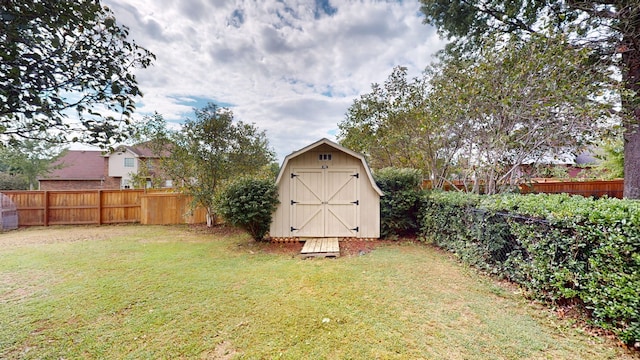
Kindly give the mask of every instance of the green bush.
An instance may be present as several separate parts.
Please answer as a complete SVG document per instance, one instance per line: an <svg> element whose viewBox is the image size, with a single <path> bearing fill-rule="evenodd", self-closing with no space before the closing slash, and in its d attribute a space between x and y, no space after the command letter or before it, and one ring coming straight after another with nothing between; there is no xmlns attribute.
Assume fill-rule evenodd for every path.
<svg viewBox="0 0 640 360"><path fill-rule="evenodd" d="M262 240L268 232L273 214L279 202L278 197L278 190L273 180L248 178L243 178L227 186L216 199L216 209L221 216L229 223L245 230L256 240Z"/></svg>
<svg viewBox="0 0 640 360"><path fill-rule="evenodd" d="M424 197L420 215L421 237L455 253L464 261L488 272L505 277L522 285L536 297L550 301L580 300L591 313L594 322L600 326L615 331L622 341L631 344L640 341L640 257L640 202L605 198L596 200L577 196L540 194L534 195L502 195L486 196L449 192L431 192Z"/></svg>
<svg viewBox="0 0 640 360"><path fill-rule="evenodd" d="M29 182L24 176L20 175L12 175L8 173L4 172L0 172L0 190L25 190L29 189Z"/></svg>
<svg viewBox="0 0 640 360"><path fill-rule="evenodd" d="M418 231L417 219L419 206L422 195L421 185L422 177L419 170L403 168L385 168L375 172L374 177L377 184L384 194L380 199L381 233L381 237L396 237L406 235L414 234Z"/></svg>

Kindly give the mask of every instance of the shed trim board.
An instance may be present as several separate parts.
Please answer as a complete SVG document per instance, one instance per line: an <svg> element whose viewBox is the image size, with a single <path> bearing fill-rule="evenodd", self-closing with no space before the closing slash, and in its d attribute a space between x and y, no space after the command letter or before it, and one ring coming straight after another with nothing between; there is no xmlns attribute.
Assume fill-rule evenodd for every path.
<svg viewBox="0 0 640 360"><path fill-rule="evenodd" d="M276 180L279 192L280 203L273 216L270 232L271 238L378 238L380 225L380 207L379 202L382 192L376 184L363 156L326 139L321 140L289 155L285 159Z"/></svg>

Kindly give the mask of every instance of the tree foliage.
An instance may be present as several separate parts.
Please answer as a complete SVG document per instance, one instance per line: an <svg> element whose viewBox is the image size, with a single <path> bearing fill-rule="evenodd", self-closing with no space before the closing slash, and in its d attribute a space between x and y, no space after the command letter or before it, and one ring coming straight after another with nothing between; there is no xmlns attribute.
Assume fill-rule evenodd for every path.
<svg viewBox="0 0 640 360"><path fill-rule="evenodd" d="M467 164L465 175L485 181L487 193L495 193L501 185L513 185L518 178L516 171L522 164L553 161L554 157L569 152L596 140L610 118L612 101L608 101L612 90L608 82L609 73L606 68L597 68L590 64L588 52L568 47L562 38L541 37L534 35L525 40L512 39L504 41L489 42L475 54L475 59L446 58L440 70L432 79L432 94L439 99L440 117L449 117L449 122L459 121L464 124L464 142L457 160L465 159Z"/></svg>
<svg viewBox="0 0 640 360"><path fill-rule="evenodd" d="M566 1L562 0L542 1L517 0L513 1L487 0L476 1L468 0L421 0L421 11L426 15L425 22L436 26L441 34L453 40L449 50L458 53L478 48L486 36L493 33L523 38L527 38L533 34L548 34L563 33L568 42L575 46L588 50L595 66L599 61L618 68L627 91L622 92L621 100L624 112L622 120L625 130L625 197L640 198L640 114L640 44L640 4L636 1L620 0L604 1Z"/></svg>
<svg viewBox="0 0 640 360"><path fill-rule="evenodd" d="M26 139L43 139L59 143L78 141L104 145L124 139L129 133L129 120L135 108L135 99L141 95L133 69L148 67L155 57L152 53L128 39L128 28L117 24L112 12L101 5L99 0L38 0L28 1L0 0L0 131L4 142Z"/></svg>
<svg viewBox="0 0 640 360"><path fill-rule="evenodd" d="M403 166L422 170L437 189L454 175L459 179L485 180L489 193L496 192L501 185L513 185L517 178L516 171L523 163L552 160L555 155L573 150L596 139L606 120L610 118L612 109L610 98L613 92L607 67L593 67L588 52L568 46L562 37L541 37L534 34L526 39L506 39L490 36L472 58L442 55L439 62L427 69L421 78L406 80L406 68L396 68L382 87L374 83L371 92L354 101L340 127L339 137L342 144L367 155L372 167Z"/></svg>
<svg viewBox="0 0 640 360"><path fill-rule="evenodd" d="M415 235L419 228L417 219L420 202L423 193L421 188L422 176L419 170L408 168L385 168L379 170L374 173L374 177L377 184L385 195L380 200L381 235L386 238L394 238L405 235Z"/></svg>
<svg viewBox="0 0 640 360"><path fill-rule="evenodd" d="M599 144L597 153L595 154L596 158L600 161L595 168L598 173L600 178L606 178L611 179L620 178L624 178L624 143L621 136L616 136L603 138Z"/></svg>
<svg viewBox="0 0 640 360"><path fill-rule="evenodd" d="M26 183L26 188L32 190L37 187L37 177L44 176L56 168L52 164L64 154L64 150L53 144L30 140L22 140L24 141L15 142L10 146L0 147L0 167L3 172L15 176L13 178L5 176L6 181L20 187L21 181L16 182L15 175L22 177Z"/></svg>
<svg viewBox="0 0 640 360"><path fill-rule="evenodd" d="M434 180L441 183L448 173L448 165L459 147L460 129L457 123L439 116L437 100L429 96L428 87L428 78L426 74L419 78L407 79L407 68L397 66L383 85L373 84L371 92L360 96L349 108L345 120L338 124L340 131L338 138L342 145L365 154L372 168L377 169L388 167L407 167L419 169Z"/></svg>
<svg viewBox="0 0 640 360"><path fill-rule="evenodd" d="M211 103L201 109L195 110L195 118L186 120L181 129L177 131L166 130L166 126L157 126L165 122L159 114L147 119L146 128L156 129L153 139L149 144L154 147L156 153L167 153L160 159L160 165L165 175L173 180L174 186L194 198L194 205L200 205L207 209L209 217L208 225L213 224L214 208L214 197L226 184L240 176L245 176L259 172L274 160L274 153L270 150L264 131L260 131L253 125L233 120L233 112Z"/></svg>
<svg viewBox="0 0 640 360"><path fill-rule="evenodd" d="M0 171L0 190L28 190L29 186L28 182L26 178L20 174L13 174L9 172Z"/></svg>

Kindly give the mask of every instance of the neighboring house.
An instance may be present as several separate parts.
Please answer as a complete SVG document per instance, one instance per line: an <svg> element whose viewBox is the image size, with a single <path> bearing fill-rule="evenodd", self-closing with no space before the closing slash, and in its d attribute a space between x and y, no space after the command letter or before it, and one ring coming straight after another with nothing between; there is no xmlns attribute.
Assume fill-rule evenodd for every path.
<svg viewBox="0 0 640 360"><path fill-rule="evenodd" d="M140 182L147 188L156 187L168 188L173 186L172 181L164 178L159 170L159 163L160 156L155 154L149 147L144 143L132 146L122 145L115 148L115 150L105 156L108 160L108 176L119 179L119 188L124 189L137 187L141 187Z"/></svg>
<svg viewBox="0 0 640 360"><path fill-rule="evenodd" d="M547 158L535 163L529 163L521 165L519 170L518 175L523 177L544 179L545 178L574 178L579 177L582 172L596 165L601 161L594 156L594 149L587 149L576 155L569 153L553 158Z"/></svg>
<svg viewBox="0 0 640 360"><path fill-rule="evenodd" d="M158 169L159 156L154 155L150 149L143 144L131 146L121 145L112 152L106 154L100 151L69 150L52 165L56 168L51 173L38 179L40 190L70 190L123 189L134 188L136 180L138 187L172 187L172 181L163 179Z"/></svg>
<svg viewBox="0 0 640 360"><path fill-rule="evenodd" d="M376 184L363 155L350 150L326 139L322 139L286 157L276 180L279 191L279 204L274 214L270 229L270 237L277 238L337 237L344 238L380 238L380 197L383 193Z"/></svg>
<svg viewBox="0 0 640 360"><path fill-rule="evenodd" d="M107 169L107 160L101 151L69 150L65 154L52 164L54 170L42 177L38 178L39 186L39 190L78 190L101 189L119 189L119 180L108 176Z"/></svg>

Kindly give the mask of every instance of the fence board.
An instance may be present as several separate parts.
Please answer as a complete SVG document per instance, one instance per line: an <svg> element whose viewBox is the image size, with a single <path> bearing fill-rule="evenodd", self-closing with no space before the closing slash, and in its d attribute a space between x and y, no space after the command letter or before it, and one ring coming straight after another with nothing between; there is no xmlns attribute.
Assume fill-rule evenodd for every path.
<svg viewBox="0 0 640 360"><path fill-rule="evenodd" d="M82 224L106 224L142 222L141 219L160 219L149 223L159 224L200 223L206 221L204 209L197 209L192 216L185 216L189 209L190 199L186 196L176 193L147 193L143 190L92 190L70 191L3 191L17 206L19 226L77 225ZM170 204L173 200L175 204L171 206L156 202L143 204L142 198L146 196L155 196L163 199Z"/></svg>
<svg viewBox="0 0 640 360"><path fill-rule="evenodd" d="M580 181L545 181L541 180L528 184L524 184L520 185L520 189L521 193L565 193L579 195L587 197L591 196L598 197L606 196L614 198L622 198L624 186L622 178L614 180ZM444 190L449 191L454 190L454 186L460 190L466 189L464 185L461 181L452 181L454 182L445 184ZM422 184L424 188L428 189L432 186L430 180L425 180ZM467 183L467 188L471 189L474 185L471 183ZM483 187L481 183L480 187L481 191Z"/></svg>
<svg viewBox="0 0 640 360"><path fill-rule="evenodd" d="M163 193L149 193L142 195L141 200L142 208L146 209L142 213L141 224L179 224L186 223L190 224L206 222L206 209L200 208L191 211L190 205L191 203L191 198L187 196L179 194Z"/></svg>
<svg viewBox="0 0 640 360"><path fill-rule="evenodd" d="M535 193L565 193L579 195L587 197L593 196L598 197L606 196L614 198L623 198L624 183L622 179L618 179L616 180L582 181L541 182L532 183L532 187L525 185L520 186L521 192L526 193L532 192Z"/></svg>

